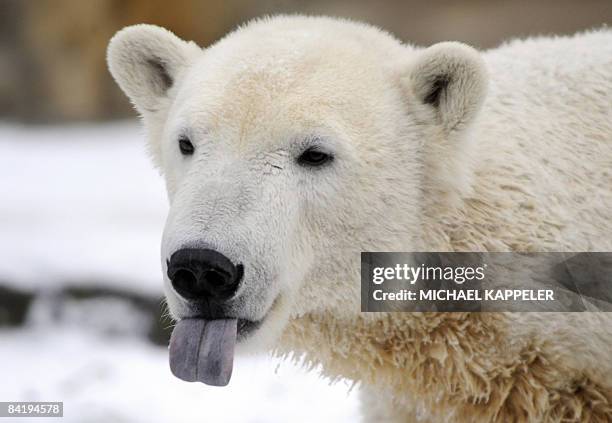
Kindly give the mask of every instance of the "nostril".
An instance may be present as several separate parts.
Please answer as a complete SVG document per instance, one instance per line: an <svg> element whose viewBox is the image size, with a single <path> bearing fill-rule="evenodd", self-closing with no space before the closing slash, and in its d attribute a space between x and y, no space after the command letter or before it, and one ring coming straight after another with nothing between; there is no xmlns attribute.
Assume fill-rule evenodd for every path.
<svg viewBox="0 0 612 423"><path fill-rule="evenodd" d="M174 274L172 278L172 283L176 291L183 297L193 299L201 297L205 293L204 286L198 282L198 279L194 273L186 269L178 269Z"/></svg>
<svg viewBox="0 0 612 423"><path fill-rule="evenodd" d="M203 277L207 284L211 286L211 288L219 288L227 284L228 280L230 279L230 275L225 274L213 269L204 272Z"/></svg>

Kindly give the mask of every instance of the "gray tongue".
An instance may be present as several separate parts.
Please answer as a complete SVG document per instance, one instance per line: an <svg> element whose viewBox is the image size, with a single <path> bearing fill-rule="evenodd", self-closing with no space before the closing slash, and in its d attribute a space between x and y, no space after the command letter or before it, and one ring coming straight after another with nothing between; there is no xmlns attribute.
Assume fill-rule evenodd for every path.
<svg viewBox="0 0 612 423"><path fill-rule="evenodd" d="M224 386L228 384L232 373L234 349L237 333L237 319L206 320L202 319L185 319L179 321L173 331L170 341L170 367L173 374L180 379L190 382L199 381L212 386Z"/></svg>

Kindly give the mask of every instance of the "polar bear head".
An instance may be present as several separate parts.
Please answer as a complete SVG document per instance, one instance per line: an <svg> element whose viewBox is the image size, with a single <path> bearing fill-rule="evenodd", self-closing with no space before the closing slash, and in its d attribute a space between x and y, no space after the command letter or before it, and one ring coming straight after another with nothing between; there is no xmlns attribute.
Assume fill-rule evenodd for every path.
<svg viewBox="0 0 612 423"><path fill-rule="evenodd" d="M278 336L289 319L308 313L335 313L348 317L359 313L360 251L409 251L417 249L422 236L420 222L428 201L449 201L469 190L469 129L485 97L487 79L482 59L474 49L459 43L441 43L425 49L405 45L373 26L336 19L287 16L257 20L239 28L204 50L157 26L137 25L123 29L111 40L107 54L111 73L142 116L153 158L164 176L171 207L163 236L162 257L167 301L175 319L198 315L206 318L229 317L239 318L239 339L246 345L268 344Z"/></svg>

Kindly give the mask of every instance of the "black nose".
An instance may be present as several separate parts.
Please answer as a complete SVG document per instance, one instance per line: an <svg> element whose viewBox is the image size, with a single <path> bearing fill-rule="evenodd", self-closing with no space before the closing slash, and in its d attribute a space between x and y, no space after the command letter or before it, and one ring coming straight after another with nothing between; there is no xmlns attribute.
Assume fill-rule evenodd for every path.
<svg viewBox="0 0 612 423"><path fill-rule="evenodd" d="M213 298L217 300L225 300L231 297L236 291L243 274L243 265L233 265L231 260L217 251L206 249L185 248L174 252L168 262L167 273L175 290L184 298L194 300L208 298Z"/></svg>

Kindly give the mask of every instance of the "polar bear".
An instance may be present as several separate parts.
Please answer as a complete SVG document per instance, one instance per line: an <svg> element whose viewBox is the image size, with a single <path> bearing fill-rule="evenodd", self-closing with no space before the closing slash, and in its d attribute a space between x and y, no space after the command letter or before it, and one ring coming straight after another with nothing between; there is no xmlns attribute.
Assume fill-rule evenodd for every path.
<svg viewBox="0 0 612 423"><path fill-rule="evenodd" d="M349 378L362 385L364 415L368 421L612 421L612 313L359 313L359 251L612 251L612 32L605 29L564 37L538 38L512 42L483 53L459 42L445 42L425 48L404 44L380 29L361 23L325 17L279 16L251 21L205 49L152 25L137 25L120 30L108 45L109 70L142 117L153 159L165 177L170 208L162 243L162 261L167 299L173 317L238 318L238 349L270 348L322 367L329 378ZM183 260L171 279L168 268L179 255Z"/></svg>

